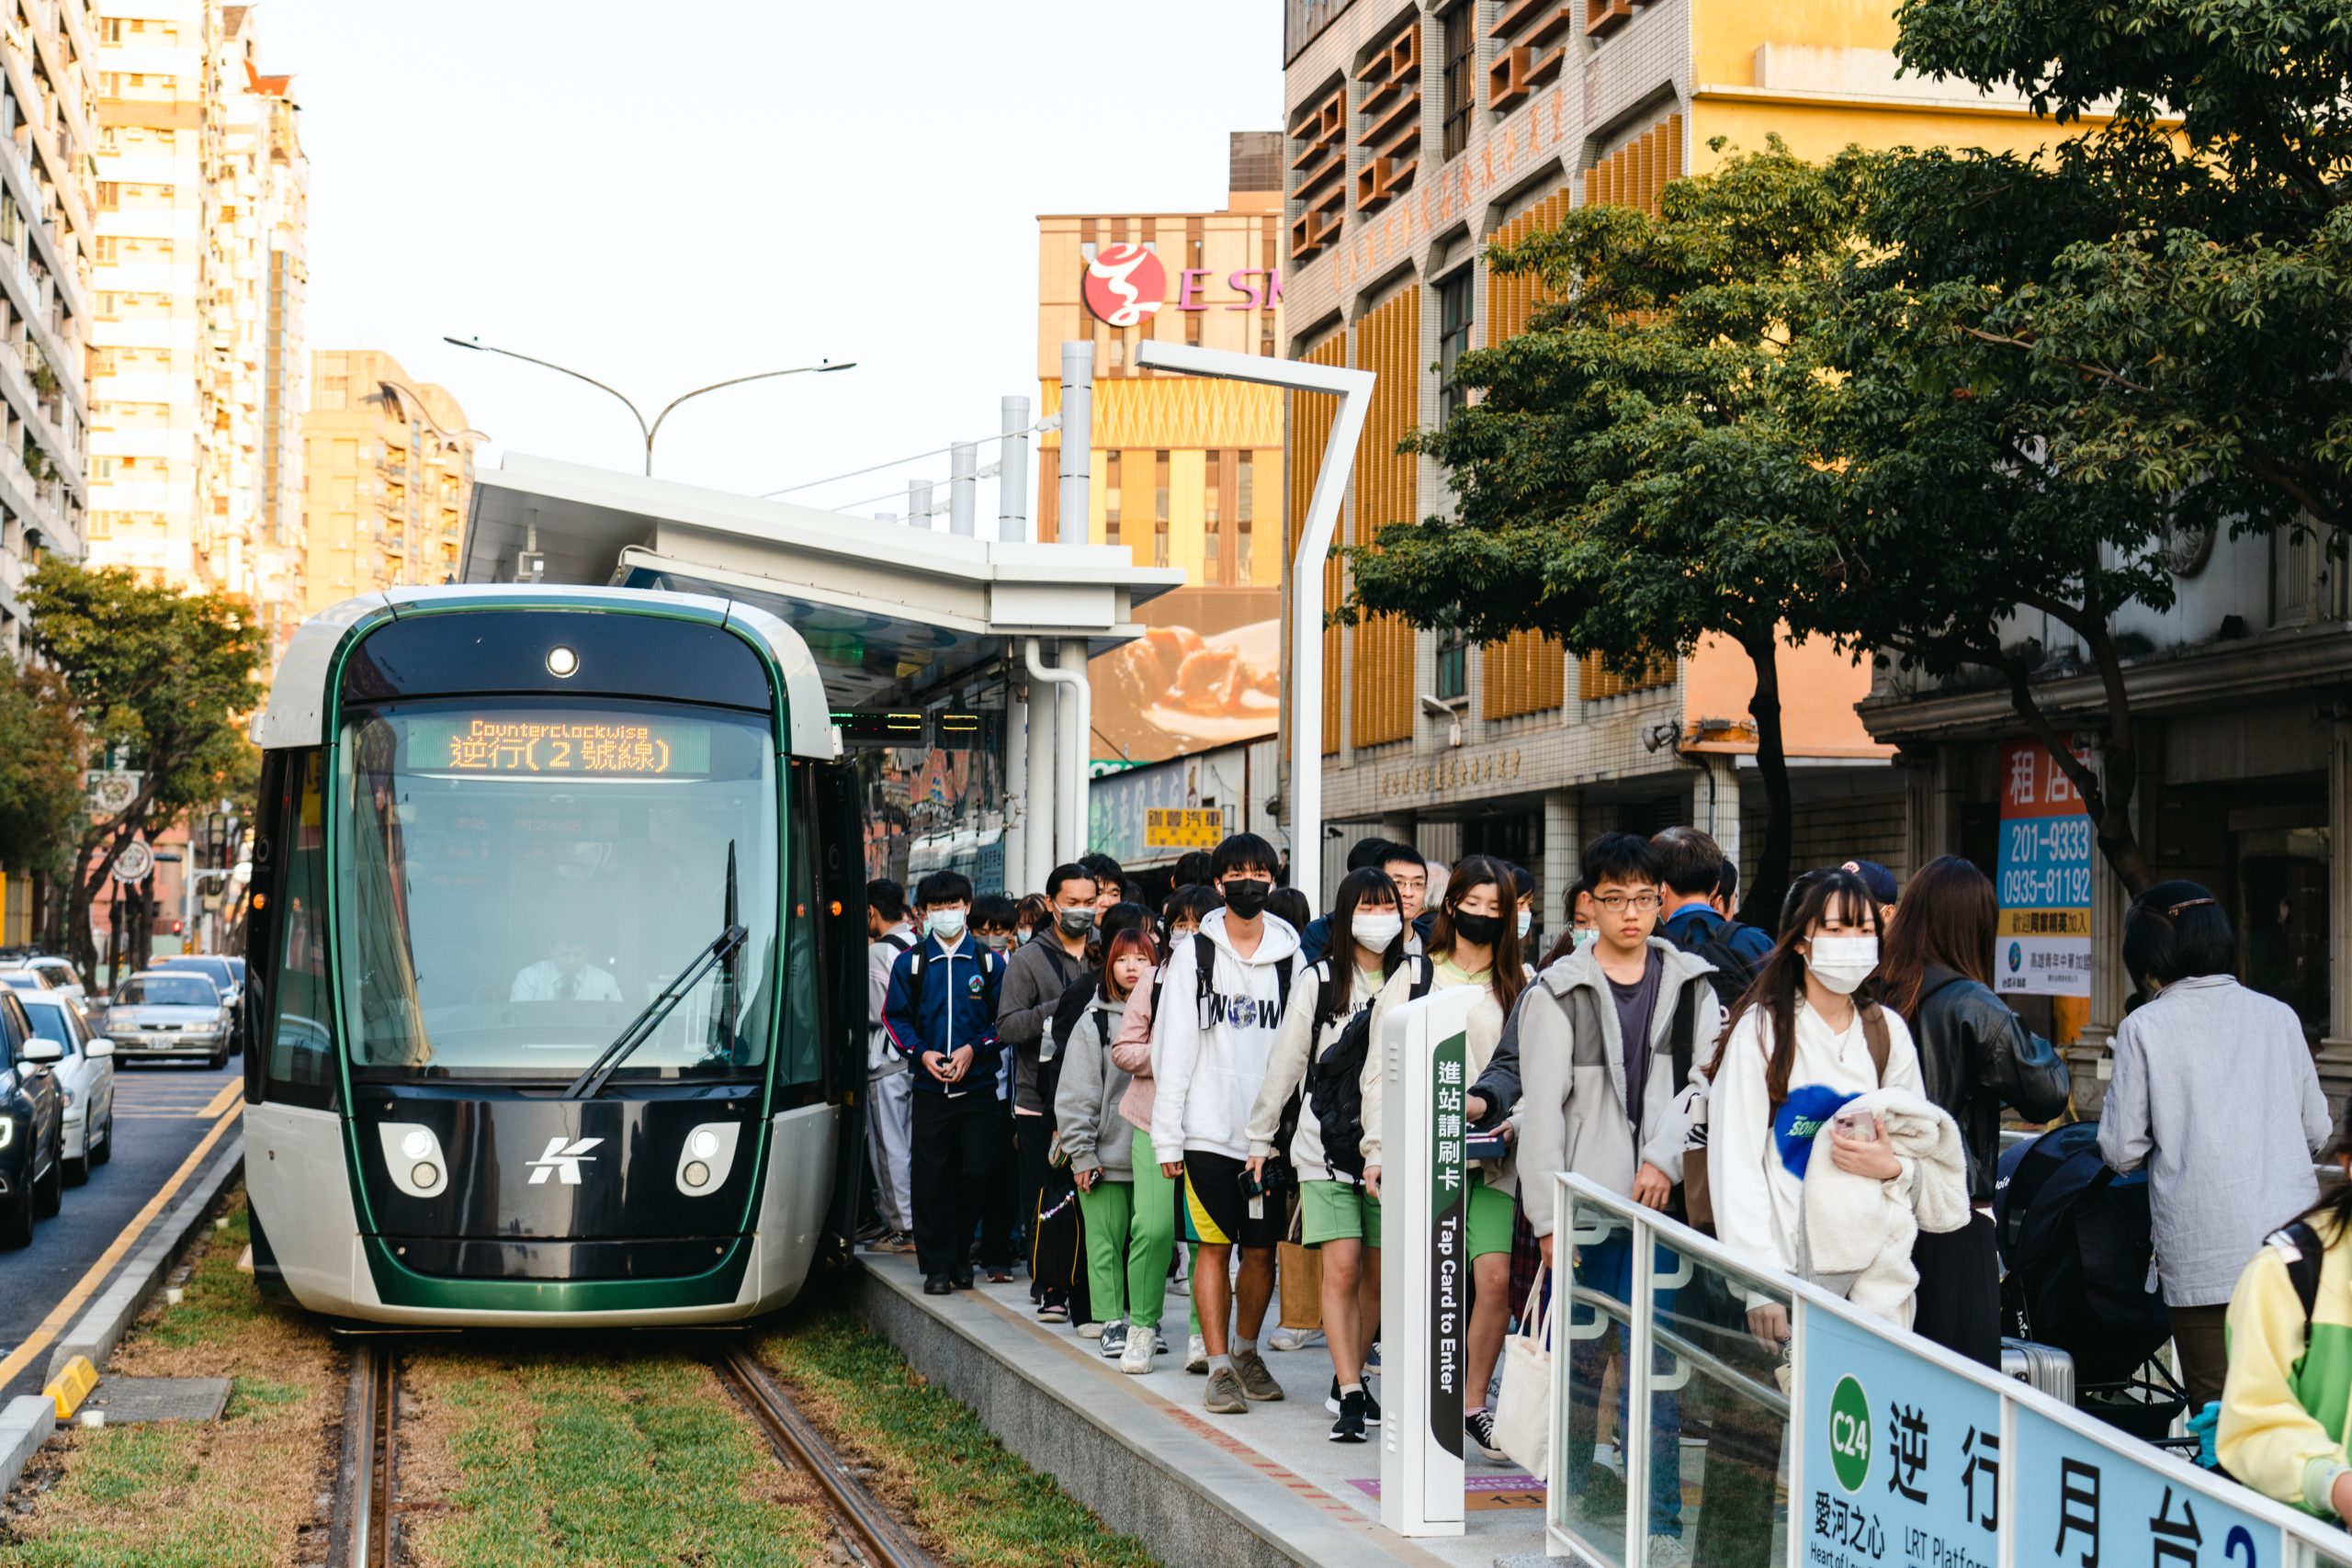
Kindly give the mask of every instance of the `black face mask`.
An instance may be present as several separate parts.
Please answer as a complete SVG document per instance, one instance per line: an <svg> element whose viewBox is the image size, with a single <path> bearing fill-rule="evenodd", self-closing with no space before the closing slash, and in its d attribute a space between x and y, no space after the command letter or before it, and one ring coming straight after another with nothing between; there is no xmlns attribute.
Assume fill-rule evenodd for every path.
<svg viewBox="0 0 2352 1568"><path fill-rule="evenodd" d="M1506 928L1500 917L1492 915L1477 915L1456 912L1453 915L1452 924L1455 934L1464 941L1475 945L1490 946L1499 940Z"/></svg>
<svg viewBox="0 0 2352 1568"><path fill-rule="evenodd" d="M1235 916L1245 920L1256 919L1264 912L1272 889L1269 884L1252 879L1238 878L1220 885L1228 908Z"/></svg>

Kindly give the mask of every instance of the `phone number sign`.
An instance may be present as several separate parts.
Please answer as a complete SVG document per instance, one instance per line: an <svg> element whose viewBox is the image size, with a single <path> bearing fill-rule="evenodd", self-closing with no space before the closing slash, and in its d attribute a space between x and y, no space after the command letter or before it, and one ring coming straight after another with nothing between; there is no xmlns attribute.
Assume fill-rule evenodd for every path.
<svg viewBox="0 0 2352 1568"><path fill-rule="evenodd" d="M1996 882L2000 910L1995 956L1996 988L1999 993L2089 996L2092 966L2091 899L2095 834L2080 795L2046 747L2030 739L2005 741L2001 760L2001 801Z"/></svg>

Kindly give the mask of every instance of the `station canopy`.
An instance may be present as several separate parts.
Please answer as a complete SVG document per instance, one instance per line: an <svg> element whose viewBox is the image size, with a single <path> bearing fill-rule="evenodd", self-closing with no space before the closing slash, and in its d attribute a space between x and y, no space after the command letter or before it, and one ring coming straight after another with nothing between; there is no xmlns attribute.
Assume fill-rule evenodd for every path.
<svg viewBox="0 0 2352 1568"><path fill-rule="evenodd" d="M1091 658L1139 637L1134 607L1182 584L1182 570L1137 567L1125 547L1001 543L521 454L507 454L501 467L476 471L460 559L461 581L628 586L702 593L742 601L777 615L800 633L824 672L829 699L836 708L875 712L921 704L928 695L1019 656L1018 637L1084 638Z"/></svg>

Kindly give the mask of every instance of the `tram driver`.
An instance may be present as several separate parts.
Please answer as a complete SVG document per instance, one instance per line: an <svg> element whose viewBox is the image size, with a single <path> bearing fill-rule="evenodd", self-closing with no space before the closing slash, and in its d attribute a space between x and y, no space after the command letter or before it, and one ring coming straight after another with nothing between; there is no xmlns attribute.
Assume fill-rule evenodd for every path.
<svg viewBox="0 0 2352 1568"><path fill-rule="evenodd" d="M561 922L548 947L548 958L524 967L516 976L510 992L510 1001L574 1000L620 1003L624 998L618 981L610 972L589 963L589 936L584 925L574 916Z"/></svg>

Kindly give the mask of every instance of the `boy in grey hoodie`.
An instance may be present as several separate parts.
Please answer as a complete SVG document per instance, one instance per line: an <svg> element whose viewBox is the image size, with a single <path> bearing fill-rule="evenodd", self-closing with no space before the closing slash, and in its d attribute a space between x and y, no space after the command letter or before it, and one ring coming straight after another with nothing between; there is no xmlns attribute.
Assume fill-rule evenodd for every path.
<svg viewBox="0 0 2352 1568"><path fill-rule="evenodd" d="M1555 1259L1556 1193L1551 1172L1572 1171L1653 1208L1664 1208L1681 1176L1683 1131L1676 1108L1678 1053L1685 1068L1694 1051L1711 1050L1723 1027L1722 1008L1708 979L1713 966L1655 934L1662 885L1656 852L1638 835L1609 832L1587 846L1582 871L1600 924L1597 941L1548 966L1522 996L1505 1038L1464 1104L1474 1126L1492 1126L1515 1109L1521 1203L1548 1265ZM1650 1535L1680 1545L1679 1411L1672 1393L1654 1395L1649 1470ZM1607 1337L1576 1343L1567 1485L1578 1491L1587 1478ZM1623 1235L1578 1247L1573 1271L1577 1283L1631 1303L1634 1258ZM1671 1308L1671 1293L1660 1292L1659 1306Z"/></svg>

